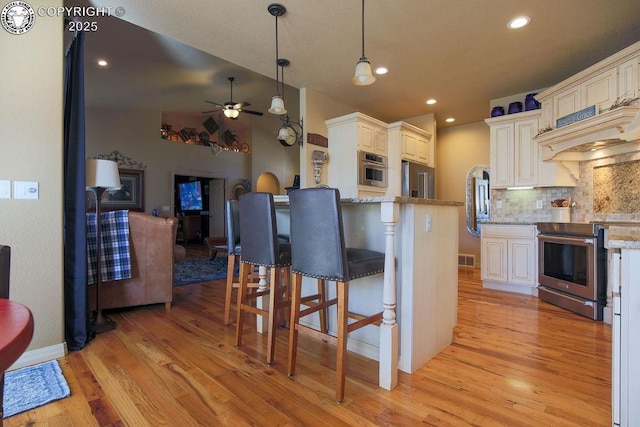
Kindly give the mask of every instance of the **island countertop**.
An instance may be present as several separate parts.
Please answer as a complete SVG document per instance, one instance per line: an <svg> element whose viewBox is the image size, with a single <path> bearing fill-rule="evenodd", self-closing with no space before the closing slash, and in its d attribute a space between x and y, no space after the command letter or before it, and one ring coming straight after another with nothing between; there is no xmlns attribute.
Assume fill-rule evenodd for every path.
<svg viewBox="0 0 640 427"><path fill-rule="evenodd" d="M402 204L416 204L442 206L463 206L464 202L434 199L430 199L407 197L385 196L379 196L375 197L345 198L340 199L342 204L360 204L379 203L390 202ZM274 203L277 205L288 205L289 201L289 197L285 195L274 195Z"/></svg>

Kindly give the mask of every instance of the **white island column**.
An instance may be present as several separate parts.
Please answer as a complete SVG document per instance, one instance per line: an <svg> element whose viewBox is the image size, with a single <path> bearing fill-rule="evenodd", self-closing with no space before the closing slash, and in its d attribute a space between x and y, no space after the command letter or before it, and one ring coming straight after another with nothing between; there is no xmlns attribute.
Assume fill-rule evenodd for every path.
<svg viewBox="0 0 640 427"><path fill-rule="evenodd" d="M398 379L398 353L399 349L398 340L398 325L396 319L396 282L395 259L395 247L394 243L395 233L395 228L399 215L399 204L391 202L382 202L381 207L381 220L385 225L385 264L383 290L383 318L380 327L379 385L379 387L392 391L397 385Z"/></svg>

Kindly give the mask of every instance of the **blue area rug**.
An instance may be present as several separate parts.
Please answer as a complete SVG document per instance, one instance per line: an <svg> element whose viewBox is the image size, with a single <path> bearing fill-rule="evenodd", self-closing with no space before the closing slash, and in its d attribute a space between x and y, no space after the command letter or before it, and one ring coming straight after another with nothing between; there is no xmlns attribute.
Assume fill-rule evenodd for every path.
<svg viewBox="0 0 640 427"><path fill-rule="evenodd" d="M5 373L4 397L3 401L4 413L3 418L7 418L19 413L27 411L51 402L57 400L70 396L70 390L57 359L37 365L31 366Z"/></svg>
<svg viewBox="0 0 640 427"><path fill-rule="evenodd" d="M226 279L227 273L227 256L221 256L210 260L206 258L188 259L175 264L174 277L174 286L180 286L194 283L198 283L220 279ZM236 272L237 275L237 267Z"/></svg>

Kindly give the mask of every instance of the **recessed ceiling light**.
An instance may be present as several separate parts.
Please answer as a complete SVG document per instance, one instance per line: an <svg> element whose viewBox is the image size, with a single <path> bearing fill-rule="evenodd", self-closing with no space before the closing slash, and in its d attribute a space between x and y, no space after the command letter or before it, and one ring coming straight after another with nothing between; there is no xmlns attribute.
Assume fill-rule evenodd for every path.
<svg viewBox="0 0 640 427"><path fill-rule="evenodd" d="M451 123L455 121L455 118L451 117L450 117L445 120L447 123Z"/></svg>
<svg viewBox="0 0 640 427"><path fill-rule="evenodd" d="M101 59L97 61L97 64L100 66L104 67L108 65L108 62L106 60L102 59Z"/></svg>
<svg viewBox="0 0 640 427"><path fill-rule="evenodd" d="M389 69L388 68L383 66L380 66L375 69L375 73L378 75L383 75L387 73L388 73Z"/></svg>
<svg viewBox="0 0 640 427"><path fill-rule="evenodd" d="M426 104L431 105L436 104L437 102L437 100L432 98L426 101Z"/></svg>
<svg viewBox="0 0 640 427"><path fill-rule="evenodd" d="M521 28L527 25L531 22L531 18L527 16L519 16L509 21L508 26L508 28L512 29L516 29Z"/></svg>

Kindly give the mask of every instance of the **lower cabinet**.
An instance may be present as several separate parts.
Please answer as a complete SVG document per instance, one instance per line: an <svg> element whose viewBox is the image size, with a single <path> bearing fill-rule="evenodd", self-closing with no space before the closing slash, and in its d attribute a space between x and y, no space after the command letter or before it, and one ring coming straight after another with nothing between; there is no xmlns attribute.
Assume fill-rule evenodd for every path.
<svg viewBox="0 0 640 427"><path fill-rule="evenodd" d="M535 225L517 225L483 224L481 231L481 276L484 287L488 288L533 295L537 295L537 229Z"/></svg>

